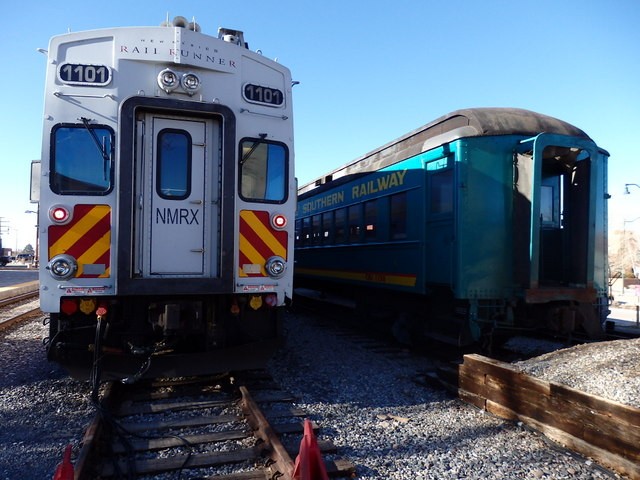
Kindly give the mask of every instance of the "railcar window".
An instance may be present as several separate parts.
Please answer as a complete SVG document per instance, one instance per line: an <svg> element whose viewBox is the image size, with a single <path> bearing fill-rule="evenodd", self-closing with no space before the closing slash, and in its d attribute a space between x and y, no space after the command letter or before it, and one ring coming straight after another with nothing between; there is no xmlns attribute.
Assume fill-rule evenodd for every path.
<svg viewBox="0 0 640 480"><path fill-rule="evenodd" d="M543 176L540 192L540 219L543 226L555 228L562 228L561 215L564 205L562 192L563 190L562 186L566 183L565 175L559 174L556 176Z"/></svg>
<svg viewBox="0 0 640 480"><path fill-rule="evenodd" d="M310 217L306 217L302 219L302 234L301 241L302 245L306 245L310 244L311 234L311 219Z"/></svg>
<svg viewBox="0 0 640 480"><path fill-rule="evenodd" d="M448 169L446 170L441 170L431 173L430 190L430 212L433 214L452 213L453 209L453 169Z"/></svg>
<svg viewBox="0 0 640 480"><path fill-rule="evenodd" d="M288 152L284 144L266 142L261 140L249 139L241 141L240 156L240 194L243 199L251 201L271 203L281 203L285 201L287 196L287 174Z"/></svg>
<svg viewBox="0 0 640 480"><path fill-rule="evenodd" d="M406 192L403 192L390 196L390 234L392 240L399 240L407 238L407 197Z"/></svg>
<svg viewBox="0 0 640 480"><path fill-rule="evenodd" d="M164 129L158 133L157 142L157 158L158 170L156 176L156 187L158 195L162 198L172 200L182 200L189 197L191 188L192 140L190 134L184 130Z"/></svg>
<svg viewBox="0 0 640 480"><path fill-rule="evenodd" d="M356 204L358 205L353 205L348 208L349 234L349 238L350 242L354 243L360 241L361 223L361 204Z"/></svg>
<svg viewBox="0 0 640 480"><path fill-rule="evenodd" d="M324 212L322 215L322 242L326 244L331 244L331 229L332 231L334 212L332 211L328 212Z"/></svg>
<svg viewBox="0 0 640 480"><path fill-rule="evenodd" d="M377 236L377 200L372 200L364 203L364 211L365 229L364 227L365 240L371 241L376 240Z"/></svg>
<svg viewBox="0 0 640 480"><path fill-rule="evenodd" d="M321 242L321 215L317 214L319 215L314 215L312 218L312 243L315 244L320 244Z"/></svg>
<svg viewBox="0 0 640 480"><path fill-rule="evenodd" d="M541 185L540 204L540 214L542 223L546 224L554 222L555 218L554 213L554 192L553 187L546 185Z"/></svg>
<svg viewBox="0 0 640 480"><path fill-rule="evenodd" d="M342 208L335 211L335 243L346 243L346 208Z"/></svg>
<svg viewBox="0 0 640 480"><path fill-rule="evenodd" d="M75 194L82 195L96 194L101 195L108 193L112 186L113 131L109 127L92 125L72 125L64 124L53 128L51 135L51 165L50 186L55 193L65 195Z"/></svg>
<svg viewBox="0 0 640 480"><path fill-rule="evenodd" d="M302 220L299 219L295 221L295 242L299 242L301 241L302 233Z"/></svg>

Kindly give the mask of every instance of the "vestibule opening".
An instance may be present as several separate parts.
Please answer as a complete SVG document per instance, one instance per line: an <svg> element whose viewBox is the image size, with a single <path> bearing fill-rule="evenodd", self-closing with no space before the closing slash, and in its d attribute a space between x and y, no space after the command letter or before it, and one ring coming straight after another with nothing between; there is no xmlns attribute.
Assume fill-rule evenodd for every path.
<svg viewBox="0 0 640 480"><path fill-rule="evenodd" d="M591 161L586 151L563 147L546 147L543 152L543 159L540 198L540 207L539 282L540 286L551 285L576 285L585 286L587 282L587 255L589 234L590 180Z"/></svg>
<svg viewBox="0 0 640 480"><path fill-rule="evenodd" d="M590 212L590 191L592 162L589 152L580 148L546 145L537 159L541 164L536 172L536 156L532 150L514 154L514 211L514 276L519 284L528 288L585 286L588 281L588 254L590 238L589 224Z"/></svg>

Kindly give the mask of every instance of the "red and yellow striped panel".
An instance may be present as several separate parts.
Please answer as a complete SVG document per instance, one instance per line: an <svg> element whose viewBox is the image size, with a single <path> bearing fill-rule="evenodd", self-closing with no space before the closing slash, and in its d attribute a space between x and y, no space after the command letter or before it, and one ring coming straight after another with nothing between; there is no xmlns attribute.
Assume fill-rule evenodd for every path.
<svg viewBox="0 0 640 480"><path fill-rule="evenodd" d="M78 270L75 277L88 278L105 278L110 277L111 212L109 205L75 205L71 222L65 225L51 225L48 230L49 251L49 260L57 255L65 253L75 258L78 263ZM85 265L91 265L90 271L85 274Z"/></svg>
<svg viewBox="0 0 640 480"><path fill-rule="evenodd" d="M263 211L241 210L240 215L239 240L239 277L267 277L264 267L266 260L273 256L279 256L287 260L287 232L275 230L271 226L269 212Z"/></svg>

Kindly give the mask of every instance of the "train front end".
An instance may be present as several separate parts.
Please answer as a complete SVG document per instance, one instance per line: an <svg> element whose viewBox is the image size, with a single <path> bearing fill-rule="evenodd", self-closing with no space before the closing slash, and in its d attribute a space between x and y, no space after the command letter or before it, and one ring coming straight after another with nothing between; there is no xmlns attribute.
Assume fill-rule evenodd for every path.
<svg viewBox="0 0 640 480"><path fill-rule="evenodd" d="M280 312L292 294L293 221L296 200L293 161L291 78L288 69L248 49L242 32L220 28L218 38L202 34L199 27L178 17L170 26L117 28L54 36L49 45L45 99L40 201L41 309L50 315L49 358L66 366L76 377L133 378L149 375L200 374L263 366L280 342Z"/></svg>

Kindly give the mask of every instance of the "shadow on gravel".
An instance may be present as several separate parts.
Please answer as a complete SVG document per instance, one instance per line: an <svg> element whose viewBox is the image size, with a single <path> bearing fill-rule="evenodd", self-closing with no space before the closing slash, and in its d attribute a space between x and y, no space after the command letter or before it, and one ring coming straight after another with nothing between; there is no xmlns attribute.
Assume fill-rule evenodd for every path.
<svg viewBox="0 0 640 480"><path fill-rule="evenodd" d="M385 344L379 345L342 330L296 314L285 315L286 343L270 363L269 370L281 387L298 398L298 403L320 427L319 438L331 439L338 447L338 454L356 464L358 478L413 478L543 478L543 472L553 471L553 478L606 478L591 475L594 468L583 460L568 460L565 454L555 454L543 438L516 424L503 421L461 402L451 393L418 380L421 374L434 368L434 362L421 356L389 354Z"/></svg>
<svg viewBox="0 0 640 480"><path fill-rule="evenodd" d="M9 335L3 335L0 339L0 364L9 366L9 368L3 368L0 374L0 389L13 387L26 384L35 380L48 379L59 379L67 376L66 372L56 364L49 362L46 358L46 350L40 339L14 339Z"/></svg>
<svg viewBox="0 0 640 480"><path fill-rule="evenodd" d="M2 479L51 479L56 466L60 461L66 444L76 444L82 437L85 428L94 412L90 404L88 385L69 378L57 367L48 378L26 377L16 374L19 378L0 387L0 470ZM47 364L45 359L44 364L51 370L52 366Z"/></svg>

